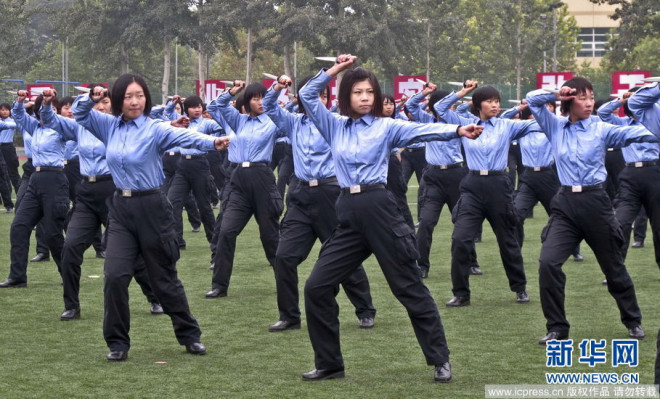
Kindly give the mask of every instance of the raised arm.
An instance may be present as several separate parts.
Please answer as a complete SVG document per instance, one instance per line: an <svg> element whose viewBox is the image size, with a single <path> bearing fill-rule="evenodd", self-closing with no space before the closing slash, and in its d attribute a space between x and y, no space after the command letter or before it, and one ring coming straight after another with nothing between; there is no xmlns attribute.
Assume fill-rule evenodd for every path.
<svg viewBox="0 0 660 399"><path fill-rule="evenodd" d="M100 87L95 87L94 92L80 96L73 102L72 109L76 121L105 144L107 145L108 141L108 136L117 120L115 117L99 112L93 109L94 105L104 97L108 95L107 89Z"/></svg>
<svg viewBox="0 0 660 399"><path fill-rule="evenodd" d="M433 123L435 118L431 115L423 110L420 104L424 97L429 94L436 90L437 86L434 84L429 82L423 91L417 93L410 98L407 102L407 106L408 110L413 116L415 121L423 123Z"/></svg>
<svg viewBox="0 0 660 399"><path fill-rule="evenodd" d="M39 122L34 118L28 115L24 107L23 103L27 95L27 91L23 90L19 90L17 94L17 98L13 105L11 112L12 119L14 120L17 126L31 134L39 127Z"/></svg>
<svg viewBox="0 0 660 399"><path fill-rule="evenodd" d="M656 83L655 85L648 87L643 87L633 94L628 101L628 105L631 111L638 121L647 127L647 129L660 138L660 85Z"/></svg>
<svg viewBox="0 0 660 399"><path fill-rule="evenodd" d="M207 110L216 121L222 125L223 121L235 132L237 131L241 116L240 112L230 104L231 98L242 90L245 85L245 83L241 81L236 81L236 85L226 92L221 94L207 106Z"/></svg>
<svg viewBox="0 0 660 399"><path fill-rule="evenodd" d="M299 90L299 98L308 116L316 126L320 133L328 143L331 143L333 133L341 128L341 124L345 121L345 117L338 117L333 115L322 103L319 98L319 94L326 86L332 80L333 76L328 74L334 67L327 71L321 70L316 76L309 80L305 86Z"/></svg>
<svg viewBox="0 0 660 399"><path fill-rule="evenodd" d="M275 81L266 94L262 102L262 104L266 113L273 122L280 130L285 132L288 137L291 138L292 133L296 119L296 117L291 113L284 110L277 104L277 100L282 89L292 82L287 76L281 76L276 83Z"/></svg>
<svg viewBox="0 0 660 399"><path fill-rule="evenodd" d="M458 115L457 113L451 110L451 106L461 98L455 93L457 92L452 92L447 96L435 103L434 108L437 114L440 118L448 123L465 125L478 122L479 118L475 116L470 117Z"/></svg>
<svg viewBox="0 0 660 399"><path fill-rule="evenodd" d="M542 89L540 89L528 93L526 97L527 104L539 125L550 141L553 139L552 135L553 135L559 122L559 118L550 111L545 105L547 102L554 102L557 100L557 96Z"/></svg>
<svg viewBox="0 0 660 399"><path fill-rule="evenodd" d="M618 100L620 99L614 99L600 106L597 111L598 117L604 122L615 125L627 125L626 118L622 118L613 114L624 104Z"/></svg>

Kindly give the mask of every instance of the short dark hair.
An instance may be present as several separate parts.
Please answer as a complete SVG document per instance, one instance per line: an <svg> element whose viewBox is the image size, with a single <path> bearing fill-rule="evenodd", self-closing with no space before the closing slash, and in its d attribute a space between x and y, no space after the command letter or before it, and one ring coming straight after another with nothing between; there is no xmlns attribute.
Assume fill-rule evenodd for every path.
<svg viewBox="0 0 660 399"><path fill-rule="evenodd" d="M501 100L500 94L498 90L491 86L483 86L478 88L474 92L472 96L472 103L474 108L477 112L481 112L481 102L493 99Z"/></svg>
<svg viewBox="0 0 660 399"><path fill-rule="evenodd" d="M198 96L196 95L192 95L194 96L188 96L183 103L183 107L182 111L186 113L189 107L196 107L201 105L204 110L204 103L202 99Z"/></svg>
<svg viewBox="0 0 660 399"><path fill-rule="evenodd" d="M434 108L434 106L436 103L450 94L450 92L446 90L440 89L436 89L435 91L431 93L429 97L428 106L430 109L434 117L439 120L441 119L437 114Z"/></svg>
<svg viewBox="0 0 660 399"><path fill-rule="evenodd" d="M252 83L247 86L243 95L245 108L248 113L251 113L252 111L250 107L250 102L252 98L263 98L268 90L260 83Z"/></svg>
<svg viewBox="0 0 660 399"><path fill-rule="evenodd" d="M63 106L68 105L72 105L75 100L75 98L71 96L67 96L62 98L59 100L59 104L60 110Z"/></svg>
<svg viewBox="0 0 660 399"><path fill-rule="evenodd" d="M395 105L395 107L394 111L390 117L394 119L396 118L396 102L392 94L387 93L383 93L383 103L387 100L393 104Z"/></svg>
<svg viewBox="0 0 660 399"><path fill-rule="evenodd" d="M530 109L529 107L525 107L521 112L520 110L520 119L523 120L531 119L532 114Z"/></svg>
<svg viewBox="0 0 660 399"><path fill-rule="evenodd" d="M36 99L32 108L36 119L41 120L40 117L40 109L43 102L43 94L40 94ZM53 97L51 102L51 106L54 106L57 110L58 115L61 109L60 105L60 101L57 97Z"/></svg>
<svg viewBox="0 0 660 399"><path fill-rule="evenodd" d="M628 103L628 101L627 100L624 104L624 114L630 118L634 119L633 114L630 109ZM634 87L629 90L628 91L628 92L633 93L637 92L641 87L637 86L639 87ZM2 105L0 105L0 108L2 108Z"/></svg>
<svg viewBox="0 0 660 399"><path fill-rule="evenodd" d="M374 102L371 114L379 118L382 114L383 104L383 97L381 91L380 86L376 77L372 72L361 67L358 67L351 70L347 71L341 81L338 92L338 107L340 115L350 116L351 112L351 91L354 84L367 80L369 81L374 91Z"/></svg>
<svg viewBox="0 0 660 399"><path fill-rule="evenodd" d="M113 83L112 88L111 103L112 101L112 112L114 116L120 116L122 113L122 108L125 94L128 87L131 83L137 83L143 90L146 99L144 113L145 116L149 116L152 107L151 96L147 85L145 81L141 76L133 74L123 74Z"/></svg>
<svg viewBox="0 0 660 399"><path fill-rule="evenodd" d="M300 88L304 87L307 83L314 75L309 75L300 80L301 81L297 84ZM320 97L321 93L326 92L328 99L328 101L326 105L326 108L328 108L330 104L330 89L327 85L319 94ZM305 113L305 108L304 110L303 102L299 100L297 106L298 104L298 113Z"/></svg>
<svg viewBox="0 0 660 399"><path fill-rule="evenodd" d="M562 87L567 87L576 89L576 95L585 94L589 91L593 92L593 88L590 82L586 78L580 77L575 77L563 83ZM561 101L561 105L560 110L563 115L567 115L570 111L570 107L573 101L573 99ZM598 108L594 107L594 111Z"/></svg>
<svg viewBox="0 0 660 399"><path fill-rule="evenodd" d="M4 109L11 110L11 105L8 103L0 103L0 109Z"/></svg>
<svg viewBox="0 0 660 399"><path fill-rule="evenodd" d="M243 113L244 110L241 108L244 108L245 100L243 95L240 95L236 97L235 102L235 108L240 112L238 113Z"/></svg>

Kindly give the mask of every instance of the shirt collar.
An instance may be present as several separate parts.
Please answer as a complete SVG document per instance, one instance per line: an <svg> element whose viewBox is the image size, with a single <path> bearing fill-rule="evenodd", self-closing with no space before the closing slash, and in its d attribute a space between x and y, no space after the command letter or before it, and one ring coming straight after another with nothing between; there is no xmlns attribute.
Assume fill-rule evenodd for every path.
<svg viewBox="0 0 660 399"><path fill-rule="evenodd" d="M496 122L498 118L496 117L492 117L485 121L484 121L480 119L478 123L476 124L480 125L484 125L487 123L491 125L491 126L495 126L495 122Z"/></svg>
<svg viewBox="0 0 660 399"><path fill-rule="evenodd" d="M587 118L576 122L574 124L584 130L588 130L589 127L593 124L594 120L592 117ZM572 123L569 118L567 118L564 127L569 127Z"/></svg>
<svg viewBox="0 0 660 399"><path fill-rule="evenodd" d="M265 112L256 117L253 117L248 114L248 120L257 120L262 123L267 123L267 119L268 117L266 113Z"/></svg>
<svg viewBox="0 0 660 399"><path fill-rule="evenodd" d="M364 115L356 120L350 117L347 119L347 123L346 126L350 126L352 123L356 123L361 120L362 122L368 126L371 126L375 120L375 118L373 115L369 113Z"/></svg>
<svg viewBox="0 0 660 399"><path fill-rule="evenodd" d="M130 123L134 124L137 128L141 128L146 122L148 118L143 114L137 118L130 121L125 121L121 115L118 117L118 121L117 126L121 126L123 124L129 125Z"/></svg>

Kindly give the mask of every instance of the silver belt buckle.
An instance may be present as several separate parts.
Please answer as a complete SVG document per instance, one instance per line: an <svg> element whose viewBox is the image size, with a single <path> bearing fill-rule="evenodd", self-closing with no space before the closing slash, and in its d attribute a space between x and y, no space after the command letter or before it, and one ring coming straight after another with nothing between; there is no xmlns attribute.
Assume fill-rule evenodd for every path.
<svg viewBox="0 0 660 399"><path fill-rule="evenodd" d="M634 167L639 168L643 167L643 165L644 167L643 162L635 162L634 165Z"/></svg>
<svg viewBox="0 0 660 399"><path fill-rule="evenodd" d="M249 168L250 166L250 162L243 162L242 161L241 166L245 168Z"/></svg>
<svg viewBox="0 0 660 399"><path fill-rule="evenodd" d="M88 178L88 182L92 182L90 183L96 182L96 176L89 176Z"/></svg>
<svg viewBox="0 0 660 399"><path fill-rule="evenodd" d="M170 156L174 156L175 154L175 152L171 151L168 153Z"/></svg>
<svg viewBox="0 0 660 399"><path fill-rule="evenodd" d="M573 193L577 193L582 192L582 186L580 185L576 185L578 186L572 186L571 188Z"/></svg>
<svg viewBox="0 0 660 399"><path fill-rule="evenodd" d="M536 172L541 171L541 167L533 167L533 170Z"/></svg>
<svg viewBox="0 0 660 399"><path fill-rule="evenodd" d="M479 173L479 175L483 176L487 176L489 174L488 172L490 171L486 170L480 170Z"/></svg>
<svg viewBox="0 0 660 399"><path fill-rule="evenodd" d="M349 190L350 194L354 194L359 193L361 192L361 188L360 185L353 185L355 186L350 186Z"/></svg>
<svg viewBox="0 0 660 399"><path fill-rule="evenodd" d="M37 172L41 171L41 167L40 166L36 166L38 167L35 167L35 169Z"/></svg>
<svg viewBox="0 0 660 399"><path fill-rule="evenodd" d="M614 148L607 148L607 151L610 152L614 151Z"/></svg>
<svg viewBox="0 0 660 399"><path fill-rule="evenodd" d="M317 181L316 179L314 180L309 181L309 187L315 187L319 185L318 179Z"/></svg>
<svg viewBox="0 0 660 399"><path fill-rule="evenodd" d="M443 170L444 170L448 169L448 165L440 165L440 169Z"/></svg>
<svg viewBox="0 0 660 399"><path fill-rule="evenodd" d="M132 195L132 191L129 189L123 189L122 192L122 196L127 197L131 197Z"/></svg>
<svg viewBox="0 0 660 399"><path fill-rule="evenodd" d="M191 155L186 155L185 158L189 160L193 158L192 157Z"/></svg>
<svg viewBox="0 0 660 399"><path fill-rule="evenodd" d="M64 165L67 165L68 163L67 159L66 161L65 159L63 162Z"/></svg>

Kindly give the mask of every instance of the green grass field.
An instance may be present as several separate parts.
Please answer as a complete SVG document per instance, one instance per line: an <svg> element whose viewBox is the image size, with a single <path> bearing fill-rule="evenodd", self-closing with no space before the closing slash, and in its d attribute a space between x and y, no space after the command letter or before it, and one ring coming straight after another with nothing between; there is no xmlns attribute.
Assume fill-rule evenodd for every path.
<svg viewBox="0 0 660 399"><path fill-rule="evenodd" d="M107 350L102 333L103 305L103 261L95 258L92 248L85 255L81 285L82 319L68 323L58 320L63 308L61 283L54 262L29 264L27 289L0 289L0 398L48 397L53 398L267 398L483 398L485 384L545 384L545 372L637 372L642 384L652 384L656 334L660 326L659 291L660 276L649 236L646 249L630 249L627 265L635 284L648 338L640 343L640 366L634 369L624 366L614 369L608 363L591 368L578 362L578 342L584 338L613 340L627 337L627 330L620 322L615 303L601 283L603 276L589 248L583 243L584 263L567 262L564 269L567 275L567 315L572 324L571 338L575 339L572 369L547 369L545 351L536 341L546 333L538 295L538 260L541 230L548 219L541 207L536 207L534 218L526 221L527 240L523 249L531 304L515 304L515 293L510 293L493 234L486 222L482 243L476 245L483 276L471 277L472 306L449 310L443 304L452 297L449 274L451 223L445 209L435 234L430 275L426 282L439 306L451 352L453 379L451 384L434 384L432 369L425 362L404 308L394 299L373 256L365 263L377 312L375 329L360 331L354 309L342 291L339 295L342 346L347 374L344 379L312 383L301 381L301 374L315 367L303 315L303 329L271 334L266 328L278 318L273 273L265 258L253 220L238 239L234 271L228 297L208 301L203 294L210 288L209 253L203 233L192 233L186 223L187 248L177 266L193 313L201 325L208 356L192 357L176 342L168 316L150 316L149 305L136 284L131 284L132 344L128 361L111 365L105 359ZM4 280L9 270L9 229L13 214L0 214L0 279ZM299 268L301 288L318 254L319 245ZM415 202L416 188L409 190L409 201ZM30 256L35 255L33 239Z"/></svg>

